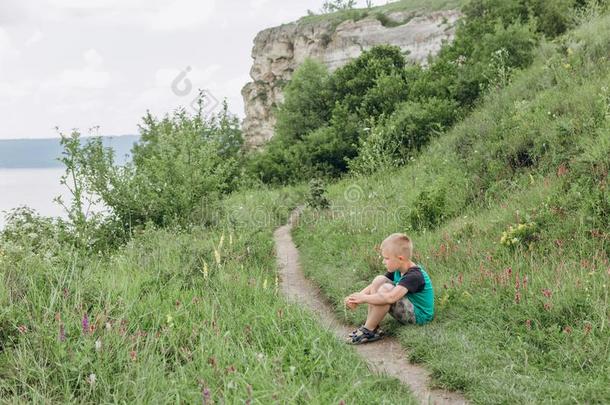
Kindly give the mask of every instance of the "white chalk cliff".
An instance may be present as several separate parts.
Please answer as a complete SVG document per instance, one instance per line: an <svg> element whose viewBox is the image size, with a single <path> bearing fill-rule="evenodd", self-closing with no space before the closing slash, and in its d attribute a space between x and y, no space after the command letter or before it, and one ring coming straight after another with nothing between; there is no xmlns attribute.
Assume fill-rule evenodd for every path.
<svg viewBox="0 0 610 405"><path fill-rule="evenodd" d="M313 58L322 62L332 71L357 57L364 51L379 44L389 44L399 46L408 60L418 63L425 63L428 55L438 53L444 40L451 41L454 37L456 22L461 15L456 9L432 12L415 11L388 13L383 20L390 22L386 28L374 14L357 21L347 20L335 26L329 21L307 22L296 22L263 30L255 37L252 53L253 63L250 72L253 81L245 85L242 91L245 108L245 118L242 124L245 139L248 146L255 148L263 144L273 136L275 121L272 110L283 101L282 87L291 77L295 69L307 58Z"/></svg>

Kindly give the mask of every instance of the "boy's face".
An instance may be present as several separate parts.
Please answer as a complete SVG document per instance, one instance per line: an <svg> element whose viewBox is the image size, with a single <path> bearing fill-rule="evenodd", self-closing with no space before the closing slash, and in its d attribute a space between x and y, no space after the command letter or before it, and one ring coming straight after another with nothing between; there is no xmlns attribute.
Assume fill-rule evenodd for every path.
<svg viewBox="0 0 610 405"><path fill-rule="evenodd" d="M393 254L389 251L384 248L381 252L382 259L385 266L388 271L395 271L401 268L404 261L404 256L397 256Z"/></svg>

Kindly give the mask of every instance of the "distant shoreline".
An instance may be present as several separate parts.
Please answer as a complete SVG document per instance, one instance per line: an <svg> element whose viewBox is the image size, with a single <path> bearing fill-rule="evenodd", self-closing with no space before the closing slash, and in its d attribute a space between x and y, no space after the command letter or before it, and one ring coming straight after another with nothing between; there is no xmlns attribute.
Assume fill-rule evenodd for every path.
<svg viewBox="0 0 610 405"><path fill-rule="evenodd" d="M62 148L60 142L61 138L6 139L0 140L0 169L57 168L63 167L57 159L62 155ZM112 135L110 136L101 136L104 146L112 148L115 153L116 163L121 165L127 162L134 143L139 140L140 135ZM82 136L82 140L94 138L94 136Z"/></svg>

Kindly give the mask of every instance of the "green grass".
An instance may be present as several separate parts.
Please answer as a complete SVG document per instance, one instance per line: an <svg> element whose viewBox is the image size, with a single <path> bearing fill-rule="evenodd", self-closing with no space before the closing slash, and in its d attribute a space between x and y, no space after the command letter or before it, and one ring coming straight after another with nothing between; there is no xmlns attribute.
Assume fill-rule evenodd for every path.
<svg viewBox="0 0 610 405"><path fill-rule="evenodd" d="M371 7L370 9L364 8L360 8L348 10L344 10L328 14L320 14L305 16L298 20L298 24L318 24L324 22L330 23L334 28L344 21L351 20L357 21L370 16L374 16L382 21L384 17L379 17L379 15L387 15L394 12L406 12L413 11L424 12L459 9L465 2L464 0L403 0L381 6Z"/></svg>
<svg viewBox="0 0 610 405"><path fill-rule="evenodd" d="M407 232L415 240L415 261L424 264L435 286L437 310L435 321L423 327L399 327L393 319L385 324L411 351L411 361L426 363L438 386L462 390L474 403L608 403L610 399L610 243L608 173L610 166L610 101L607 84L610 80L610 16L590 22L553 44L543 44L537 61L528 70L517 73L508 87L489 94L469 117L431 144L405 168L377 173L372 176L346 179L327 188L332 207L326 211L306 211L295 236L306 274L316 282L335 305L337 314L356 324L366 316L365 308L346 313L340 304L344 296L365 286L376 275L384 272L376 247L391 232ZM518 224L535 223L535 230L529 238L509 247L501 243L502 234ZM440 227L414 228L412 218L416 205L420 213L442 212ZM439 191L447 198L420 203L426 194Z"/></svg>
<svg viewBox="0 0 610 405"><path fill-rule="evenodd" d="M224 214L217 229L195 229L189 233L166 230L146 230L110 257L82 257L67 251L57 260L48 261L38 256L27 255L18 260L15 251L5 251L0 266L0 401L11 403L31 402L40 403L147 403L202 402L204 389L215 403L337 403L341 400L351 403L368 402L372 395L379 404L413 402L409 392L396 380L372 374L353 350L318 325L314 315L296 306L287 304L278 293L275 259L271 232L276 225L285 222L289 211L303 194L297 189L290 190L249 192L235 195L226 202ZM93 327L83 332L82 320L85 313ZM60 340L62 327L66 340Z"/></svg>

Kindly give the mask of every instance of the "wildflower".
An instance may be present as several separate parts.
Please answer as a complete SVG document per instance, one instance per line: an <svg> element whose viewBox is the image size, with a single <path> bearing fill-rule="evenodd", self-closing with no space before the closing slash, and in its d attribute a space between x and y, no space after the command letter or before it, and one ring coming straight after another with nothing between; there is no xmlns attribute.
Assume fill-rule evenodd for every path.
<svg viewBox="0 0 610 405"><path fill-rule="evenodd" d="M544 303L544 305L543 306L546 311L548 311L552 308L552 304L550 303Z"/></svg>
<svg viewBox="0 0 610 405"><path fill-rule="evenodd" d="M548 289L544 289L541 291L543 296L547 298L551 298L552 294L552 291Z"/></svg>
<svg viewBox="0 0 610 405"><path fill-rule="evenodd" d="M592 324L587 322L584 326L584 331L585 335L587 335L591 332L592 328Z"/></svg>
<svg viewBox="0 0 610 405"><path fill-rule="evenodd" d="M109 331L113 328L112 327L111 323L107 322L106 321L105 326L106 330Z"/></svg>
<svg viewBox="0 0 610 405"><path fill-rule="evenodd" d="M459 273L458 278L458 284L461 285L462 285L463 281L463 274L461 273Z"/></svg>
<svg viewBox="0 0 610 405"><path fill-rule="evenodd" d="M60 323L59 328L58 340L61 342L64 342L66 339L64 327L63 323Z"/></svg>
<svg viewBox="0 0 610 405"><path fill-rule="evenodd" d="M524 290L527 289L528 278L527 275L524 275L522 285Z"/></svg>
<svg viewBox="0 0 610 405"><path fill-rule="evenodd" d="M521 300L521 294L518 290L515 294L515 299L514 297L515 304L519 304Z"/></svg>
<svg viewBox="0 0 610 405"><path fill-rule="evenodd" d="M236 370L235 366L231 365L230 366L226 368L226 373L228 374L237 372L236 371Z"/></svg>
<svg viewBox="0 0 610 405"><path fill-rule="evenodd" d="M19 325L21 326L17 326L19 327L17 328L20 334L24 334L28 332L28 327L25 325Z"/></svg>
<svg viewBox="0 0 610 405"><path fill-rule="evenodd" d="M266 289L267 287L267 278L265 278L263 284L263 289Z"/></svg>
<svg viewBox="0 0 610 405"><path fill-rule="evenodd" d="M221 262L221 255L220 251L215 248L214 249L214 254L215 260L218 266Z"/></svg>
<svg viewBox="0 0 610 405"><path fill-rule="evenodd" d="M531 329L531 320L529 319L528 318L525 322L526 327L527 329Z"/></svg>
<svg viewBox="0 0 610 405"><path fill-rule="evenodd" d="M207 262L204 262L203 269L203 273L204 279L207 279L208 277L209 272Z"/></svg>
<svg viewBox="0 0 610 405"><path fill-rule="evenodd" d="M85 336L86 335L89 333L89 320L88 315L89 314L85 313L82 320L82 332Z"/></svg>
<svg viewBox="0 0 610 405"><path fill-rule="evenodd" d="M136 362L137 360L137 352L135 350L131 350L133 351L130 351L130 357L133 362Z"/></svg>
<svg viewBox="0 0 610 405"><path fill-rule="evenodd" d="M563 330L564 333L568 334L572 333L572 328L569 326L565 326Z"/></svg>
<svg viewBox="0 0 610 405"><path fill-rule="evenodd" d="M211 393L209 389L210 388L204 387L202 390L202 392L203 404L206 405L211 403Z"/></svg>
<svg viewBox="0 0 610 405"><path fill-rule="evenodd" d="M91 385L95 385L96 381L96 374L92 373L91 373L88 378L88 383Z"/></svg>
<svg viewBox="0 0 610 405"><path fill-rule="evenodd" d="M95 349L97 352L101 351L102 347L102 343L100 339L97 339L95 342Z"/></svg>
<svg viewBox="0 0 610 405"><path fill-rule="evenodd" d="M208 360L208 364L212 366L214 368L216 367L217 363L216 358L214 357L209 357Z"/></svg>

